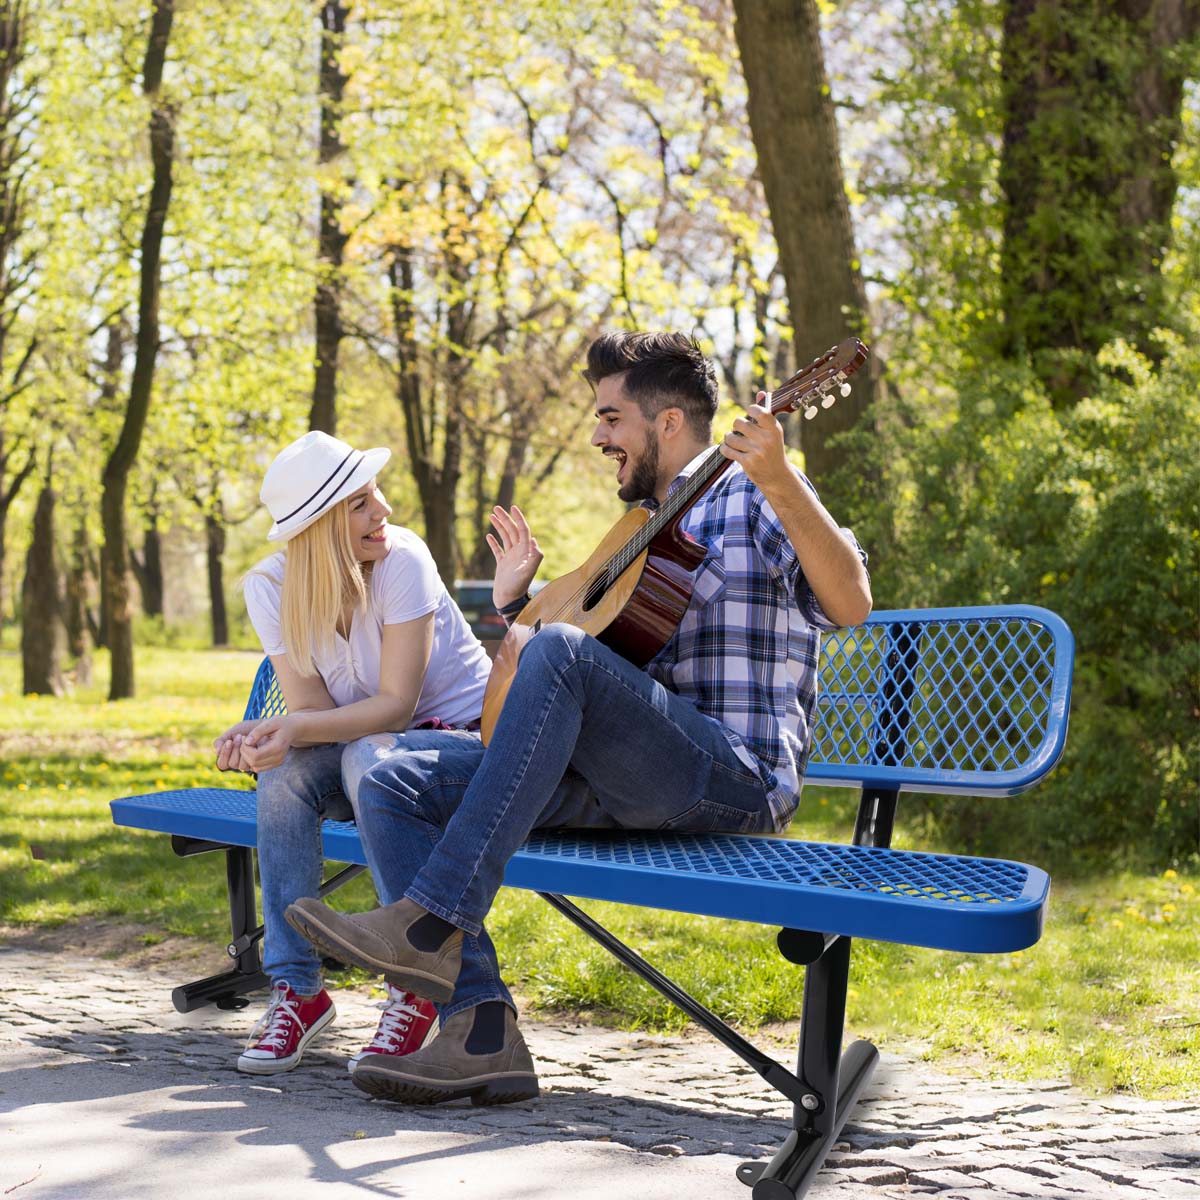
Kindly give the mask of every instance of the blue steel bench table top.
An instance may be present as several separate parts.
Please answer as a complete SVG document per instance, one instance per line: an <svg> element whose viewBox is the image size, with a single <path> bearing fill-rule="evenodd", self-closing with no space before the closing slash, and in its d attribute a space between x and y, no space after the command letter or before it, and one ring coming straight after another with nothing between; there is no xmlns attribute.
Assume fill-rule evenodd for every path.
<svg viewBox="0 0 1200 1200"><path fill-rule="evenodd" d="M509 864L504 883L516 887L858 937L971 952L1015 951L1033 944L1040 935L1049 886L1048 875L1034 867L1007 861L745 836L559 831L535 834ZM255 793L222 789L189 789L113 801L116 824L246 846L256 845ZM324 823L325 856L334 861L365 863L357 831L351 822Z"/></svg>

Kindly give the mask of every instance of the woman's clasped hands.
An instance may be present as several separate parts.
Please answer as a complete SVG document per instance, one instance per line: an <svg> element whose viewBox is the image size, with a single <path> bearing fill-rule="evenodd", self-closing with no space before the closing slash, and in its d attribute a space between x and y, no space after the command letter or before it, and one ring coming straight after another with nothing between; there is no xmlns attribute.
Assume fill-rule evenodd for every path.
<svg viewBox="0 0 1200 1200"><path fill-rule="evenodd" d="M219 770L234 770L257 774L279 765L295 742L297 735L295 720L291 715L280 715L258 720L241 721L215 740L213 744L217 755L216 764Z"/></svg>

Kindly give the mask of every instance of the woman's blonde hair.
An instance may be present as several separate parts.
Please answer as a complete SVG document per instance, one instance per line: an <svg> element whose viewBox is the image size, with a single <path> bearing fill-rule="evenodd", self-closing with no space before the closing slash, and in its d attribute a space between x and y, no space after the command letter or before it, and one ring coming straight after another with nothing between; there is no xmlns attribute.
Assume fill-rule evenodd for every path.
<svg viewBox="0 0 1200 1200"><path fill-rule="evenodd" d="M329 652L333 647L337 625L347 601L367 611L368 592L361 564L355 556L351 537L348 500L336 505L315 522L288 540L285 546L285 564L280 610L281 633L289 663L300 675L311 676L318 674L314 659L316 651Z"/></svg>

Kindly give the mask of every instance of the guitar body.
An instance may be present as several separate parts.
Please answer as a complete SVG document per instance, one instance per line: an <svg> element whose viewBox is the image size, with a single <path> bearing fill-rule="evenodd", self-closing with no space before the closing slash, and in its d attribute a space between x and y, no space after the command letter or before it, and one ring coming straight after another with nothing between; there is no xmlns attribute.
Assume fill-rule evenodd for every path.
<svg viewBox="0 0 1200 1200"><path fill-rule="evenodd" d="M670 639L690 602L694 573L706 554L706 547L682 535L675 524L661 532L650 544L593 604L587 602L593 579L602 575L606 564L652 516L649 510L637 508L625 514L608 532L589 558L577 569L549 583L528 604L510 628L496 656L485 693L481 723L482 740L487 744L508 692L522 649L541 627L554 623L571 624L591 635L639 667L650 661Z"/></svg>

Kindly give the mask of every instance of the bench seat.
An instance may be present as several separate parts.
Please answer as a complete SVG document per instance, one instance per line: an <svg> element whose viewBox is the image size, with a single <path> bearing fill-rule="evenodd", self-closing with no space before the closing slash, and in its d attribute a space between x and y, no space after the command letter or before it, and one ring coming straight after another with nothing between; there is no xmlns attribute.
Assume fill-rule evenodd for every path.
<svg viewBox="0 0 1200 1200"><path fill-rule="evenodd" d="M508 886L842 935L966 952L1009 952L1032 946L1040 936L1050 880L1043 870L1017 862L756 836L564 831L536 833L510 863L503 882ZM223 789L186 789L113 801L113 818L119 825L249 847L256 846L255 792ZM325 821L323 831L324 854L329 860L366 865L354 823Z"/></svg>

